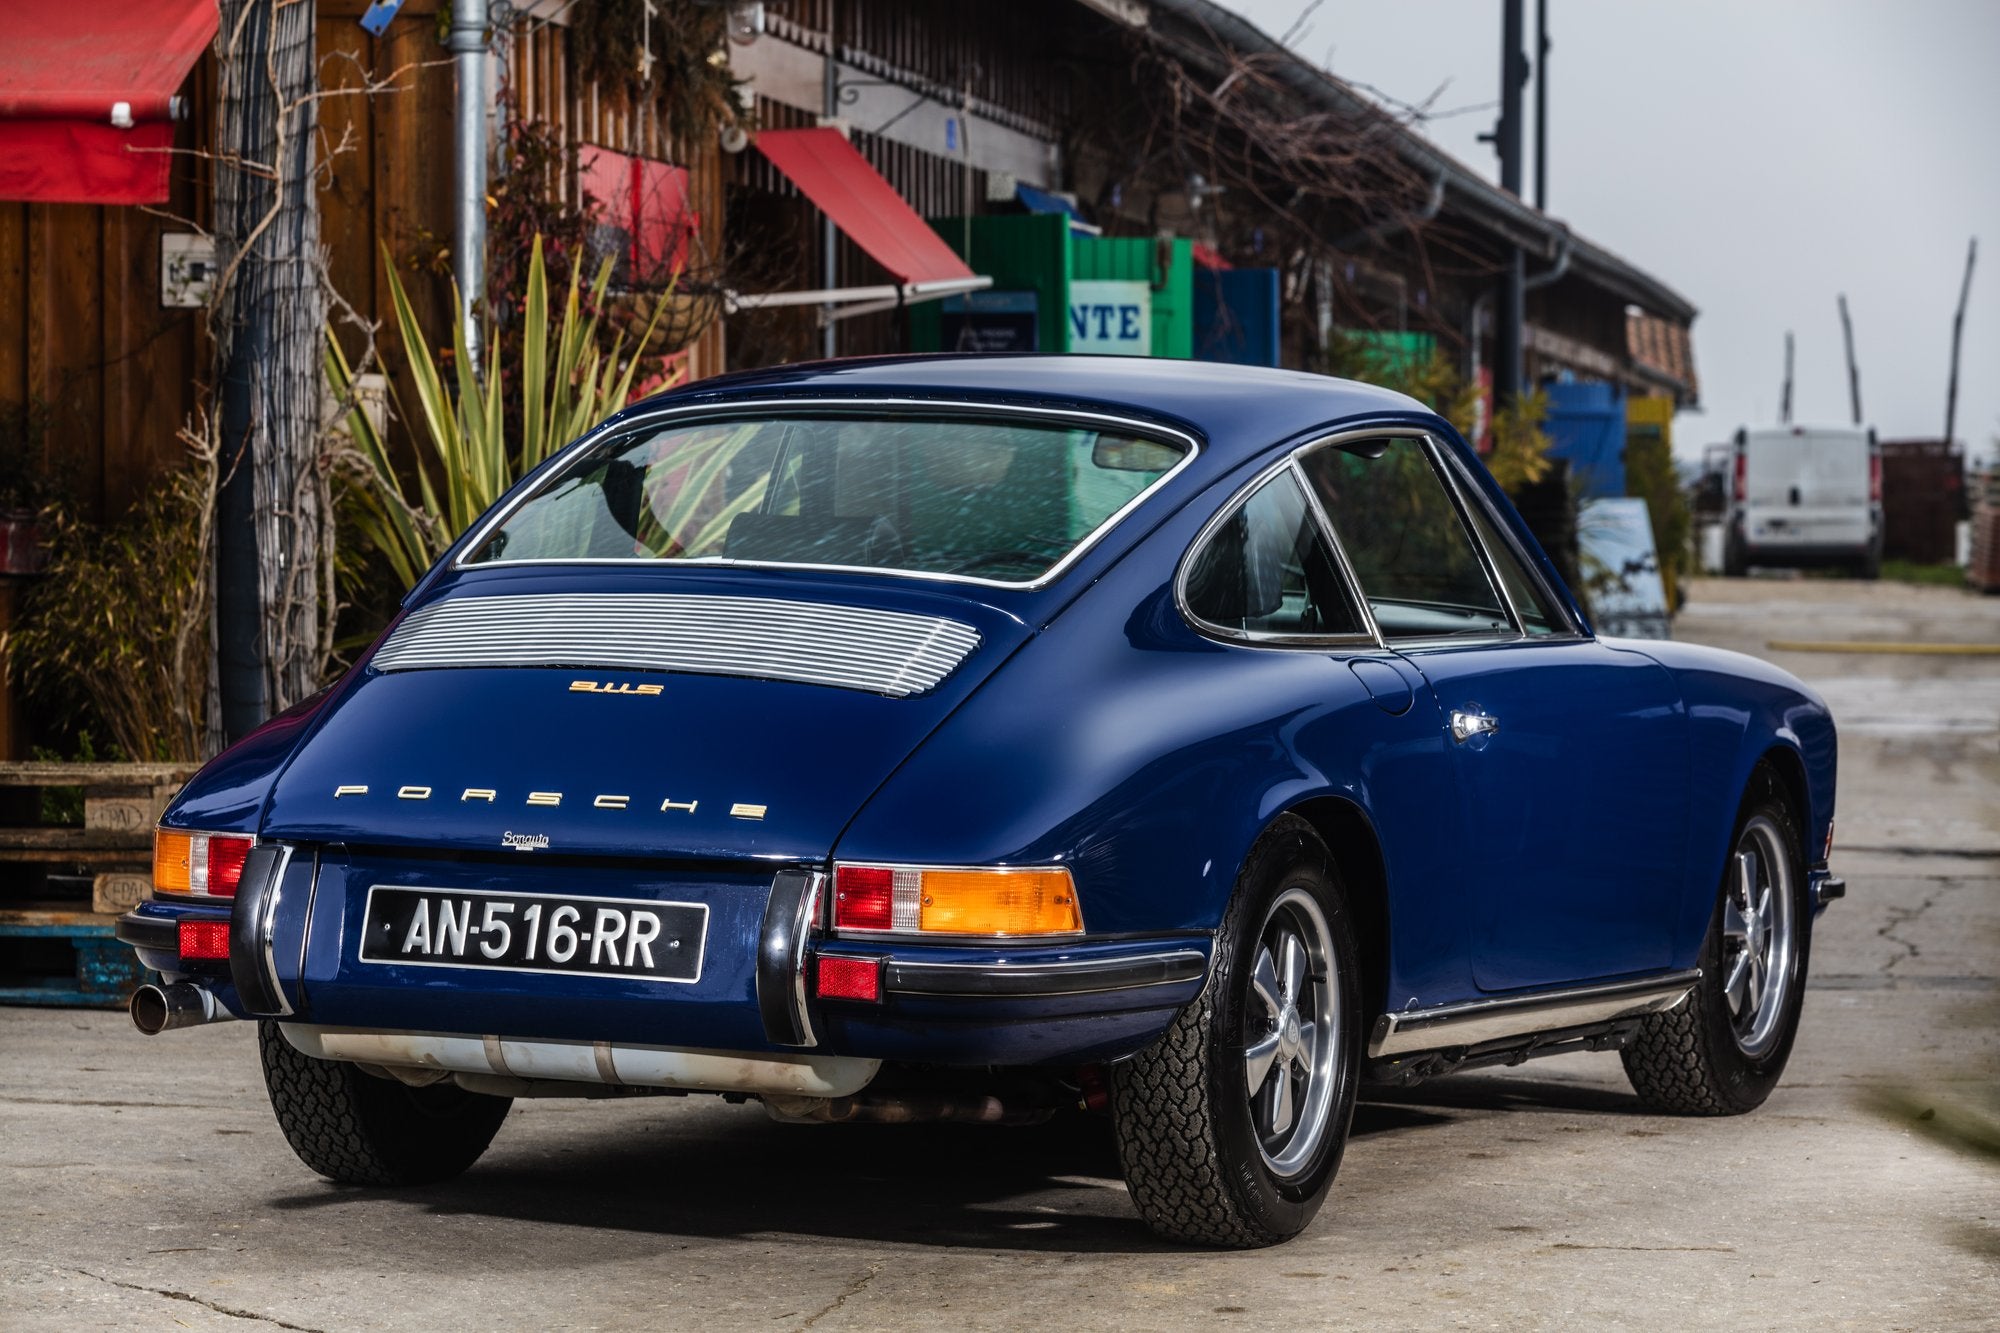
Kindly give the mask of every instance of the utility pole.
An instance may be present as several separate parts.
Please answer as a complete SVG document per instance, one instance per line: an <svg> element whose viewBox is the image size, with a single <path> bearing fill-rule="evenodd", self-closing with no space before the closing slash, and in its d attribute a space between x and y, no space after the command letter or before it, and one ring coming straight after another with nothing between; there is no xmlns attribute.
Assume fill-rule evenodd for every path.
<svg viewBox="0 0 2000 1333"><path fill-rule="evenodd" d="M1976 237L1970 239L1959 301L1954 319L1944 440L1948 449L1954 439L1956 407L1962 334L1971 278L1976 257Z"/></svg>
<svg viewBox="0 0 2000 1333"><path fill-rule="evenodd" d="M1548 0L1537 0L1537 54L1534 72L1535 86L1535 154L1536 176L1535 208L1546 213L1548 175L1547 162L1548 86L1548 65L1552 44L1548 35Z"/></svg>
<svg viewBox="0 0 2000 1333"><path fill-rule="evenodd" d="M1530 67L1524 49L1524 0L1505 0L1501 58L1501 113L1491 139L1498 153L1502 188L1521 198L1523 173L1522 92ZM1519 397L1523 372L1522 349L1525 311L1524 256L1519 246L1510 246L1501 280L1495 341L1494 391L1496 407L1503 407Z"/></svg>
<svg viewBox="0 0 2000 1333"><path fill-rule="evenodd" d="M1843 292L1838 298L1838 305L1843 331L1850 389L1852 424L1860 426L1863 420L1857 364L1854 345L1853 331L1846 297Z"/></svg>
<svg viewBox="0 0 2000 1333"><path fill-rule="evenodd" d="M1792 424L1792 410L1794 371L1794 339L1792 331L1788 330L1785 336L1784 380L1782 388L1780 418L1782 424Z"/></svg>

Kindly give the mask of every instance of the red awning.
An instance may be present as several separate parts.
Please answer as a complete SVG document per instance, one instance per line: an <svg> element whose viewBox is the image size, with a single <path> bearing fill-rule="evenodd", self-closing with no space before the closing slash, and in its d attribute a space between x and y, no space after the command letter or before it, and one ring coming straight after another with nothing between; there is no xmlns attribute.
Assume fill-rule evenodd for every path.
<svg viewBox="0 0 2000 1333"><path fill-rule="evenodd" d="M836 129L823 127L791 130L766 130L757 135L757 146L772 163L862 249L902 283L912 287L938 283L963 283L974 278L973 272Z"/></svg>
<svg viewBox="0 0 2000 1333"><path fill-rule="evenodd" d="M218 29L217 0L8 0L0 49L0 199L113 204L166 202L175 94Z"/></svg>

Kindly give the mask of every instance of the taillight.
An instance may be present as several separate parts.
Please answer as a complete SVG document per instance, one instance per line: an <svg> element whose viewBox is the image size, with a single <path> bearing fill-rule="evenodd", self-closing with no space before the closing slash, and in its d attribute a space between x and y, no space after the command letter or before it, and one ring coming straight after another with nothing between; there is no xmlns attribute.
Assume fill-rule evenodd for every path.
<svg viewBox="0 0 2000 1333"><path fill-rule="evenodd" d="M1747 501L1747 455L1739 449L1734 458L1733 487L1733 496L1736 502Z"/></svg>
<svg viewBox="0 0 2000 1333"><path fill-rule="evenodd" d="M178 927L178 951L180 958L188 960L227 960L229 956L229 923L225 921L208 921L182 920Z"/></svg>
<svg viewBox="0 0 2000 1333"><path fill-rule="evenodd" d="M1871 453L1869 473L1869 498L1872 503L1880 503L1882 498L1882 481L1883 477L1882 460L1880 455Z"/></svg>
<svg viewBox="0 0 2000 1333"><path fill-rule="evenodd" d="M236 894L248 853L256 845L253 836L197 833L158 828L155 833L153 883L155 894L229 898Z"/></svg>
<svg viewBox="0 0 2000 1333"><path fill-rule="evenodd" d="M838 930L969 936L1026 936L1076 934L1083 929L1073 879L1064 867L996 868L901 867L842 864L835 870L833 924Z"/></svg>

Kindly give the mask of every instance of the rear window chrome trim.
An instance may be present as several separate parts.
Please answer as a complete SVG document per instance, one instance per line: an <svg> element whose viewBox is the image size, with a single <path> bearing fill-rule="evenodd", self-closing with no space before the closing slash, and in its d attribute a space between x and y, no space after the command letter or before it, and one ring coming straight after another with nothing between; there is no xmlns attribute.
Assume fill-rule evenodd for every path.
<svg viewBox="0 0 2000 1333"><path fill-rule="evenodd" d="M1194 433L1159 421L1089 410L952 399L893 397L855 398L777 397L663 407L627 420L602 423L556 454L549 472L531 491L524 487L462 541L450 564L454 571L539 567L638 567L656 569L767 569L844 574L864 574L1013 591L1036 591L1057 581L1112 531L1196 461L1204 442ZM579 458L609 437L685 421L780 416L796 411L829 415L867 415L872 411L917 417L927 414L1003 417L1038 423L1115 427L1142 437L1186 446L1182 458L1070 548L1063 557L1033 580L1001 580L961 574L853 565L810 564L711 557L668 560L646 557L469 560L530 497L563 478Z"/></svg>

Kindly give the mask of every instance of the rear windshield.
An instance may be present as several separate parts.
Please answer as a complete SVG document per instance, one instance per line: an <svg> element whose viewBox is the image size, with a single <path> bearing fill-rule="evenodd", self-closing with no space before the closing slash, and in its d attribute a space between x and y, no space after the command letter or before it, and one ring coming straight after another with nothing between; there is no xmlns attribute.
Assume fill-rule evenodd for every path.
<svg viewBox="0 0 2000 1333"><path fill-rule="evenodd" d="M514 507L465 559L465 564L586 561L738 562L840 567L1018 582L1034 581L1094 537L1178 464L1189 450L1186 443L1059 423L908 417L903 418L764 417L677 424L611 437L583 452Z"/></svg>

